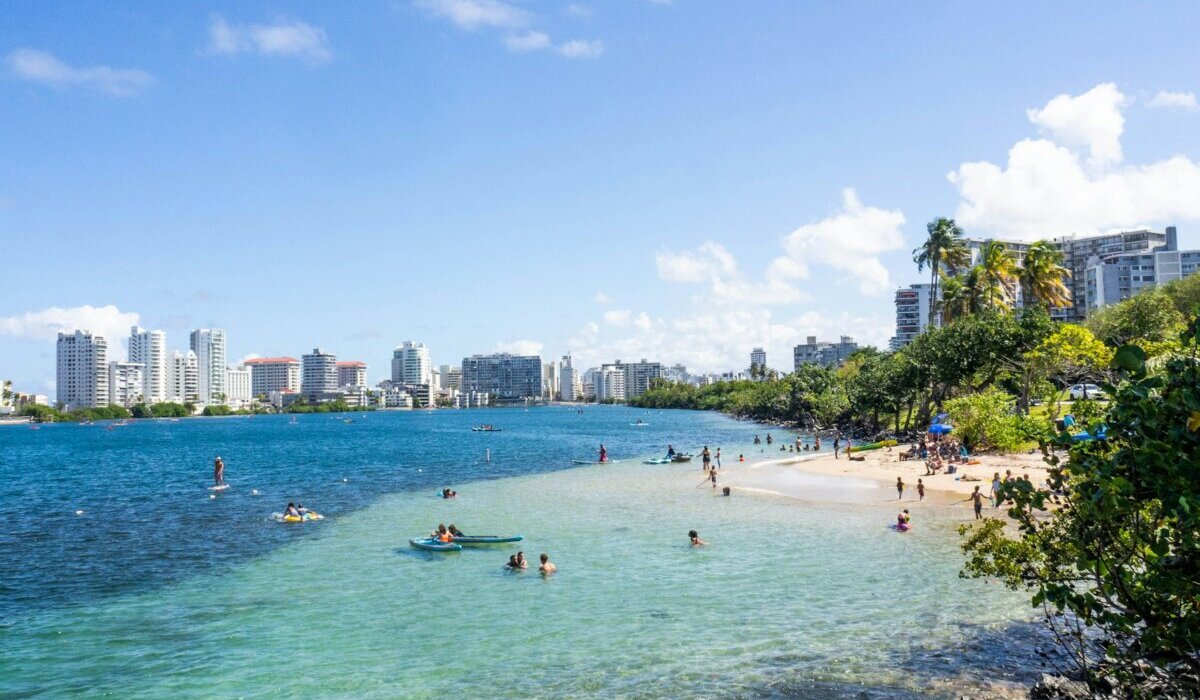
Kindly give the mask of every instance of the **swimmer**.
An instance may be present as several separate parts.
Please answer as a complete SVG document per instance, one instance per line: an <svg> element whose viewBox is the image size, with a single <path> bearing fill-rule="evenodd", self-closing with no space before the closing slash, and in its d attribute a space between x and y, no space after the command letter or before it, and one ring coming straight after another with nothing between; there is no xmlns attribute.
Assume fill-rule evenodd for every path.
<svg viewBox="0 0 1200 700"><path fill-rule="evenodd" d="M690 530L688 534L691 546L704 546L708 544L708 543L700 538L696 530Z"/></svg>
<svg viewBox="0 0 1200 700"><path fill-rule="evenodd" d="M745 461L744 454L739 454L739 462L743 462Z"/></svg>
<svg viewBox="0 0 1200 700"><path fill-rule="evenodd" d="M539 572L543 575L549 575L553 574L557 571L557 567L551 562L549 560L548 554L542 553L540 556L540 561Z"/></svg>
<svg viewBox="0 0 1200 700"><path fill-rule="evenodd" d="M523 551L519 551L516 556L516 564L518 569L523 570L527 569L527 562L525 557Z"/></svg>
<svg viewBox="0 0 1200 700"><path fill-rule="evenodd" d="M517 561L517 555L510 555L509 560L503 567L509 570L519 570L520 567Z"/></svg>

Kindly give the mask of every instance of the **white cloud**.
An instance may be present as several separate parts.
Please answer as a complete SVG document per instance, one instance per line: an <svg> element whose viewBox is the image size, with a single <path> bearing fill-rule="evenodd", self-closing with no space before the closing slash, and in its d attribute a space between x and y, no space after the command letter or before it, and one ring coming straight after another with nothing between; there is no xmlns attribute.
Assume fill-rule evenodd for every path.
<svg viewBox="0 0 1200 700"><path fill-rule="evenodd" d="M612 310L604 313L603 318L606 323L613 326L621 327L628 326L631 320L632 314L631 310Z"/></svg>
<svg viewBox="0 0 1200 700"><path fill-rule="evenodd" d="M241 53L256 53L261 55L298 58L314 63L328 61L332 56L325 31L301 21L281 19L271 24L232 25L222 17L214 15L210 21L208 51L213 54L231 55Z"/></svg>
<svg viewBox="0 0 1200 700"><path fill-rule="evenodd" d="M967 230L1028 240L1072 233L1086 234L1181 220L1200 220L1200 164L1181 154L1145 165L1120 165L1121 146L1110 139L1121 134L1123 119L1112 117L1112 111L1127 103L1119 93L1112 94L1107 83L1086 93L1091 99L1055 97L1043 110L1030 110L1030 118L1045 121L1048 110L1059 127L1051 131L1058 140L1024 139L1010 149L1006 166L985 161L964 163L947 176L963 198L954 215ZM1076 129L1068 128L1068 113L1082 109L1089 104L1100 116L1075 115Z"/></svg>
<svg viewBox="0 0 1200 700"><path fill-rule="evenodd" d="M777 274L786 278L803 277L809 263L823 264L850 275L857 281L860 293L864 295L877 295L890 291L891 285L888 272L876 255L903 247L904 240L900 229L906 220L901 211L864 206L853 189L847 188L842 192L843 200L842 211L835 215L798 228L785 238L783 244L788 258L776 260L772 265Z"/></svg>
<svg viewBox="0 0 1200 700"><path fill-rule="evenodd" d="M1180 92L1158 91L1153 98L1146 103L1149 108L1180 108L1190 111L1195 111L1200 110L1200 104L1197 103L1197 98L1193 92Z"/></svg>
<svg viewBox="0 0 1200 700"><path fill-rule="evenodd" d="M567 5L565 11L568 15L579 18L588 18L592 16L593 12L589 6L579 3L572 3Z"/></svg>
<svg viewBox="0 0 1200 700"><path fill-rule="evenodd" d="M577 39L566 42L557 48L558 52L563 56L567 58L595 58L601 56L605 50L605 46L603 42L599 40L590 40Z"/></svg>
<svg viewBox="0 0 1200 700"><path fill-rule="evenodd" d="M123 312L113 305L98 307L85 305L71 308L52 307L19 315L0 318L0 335L21 339L47 343L55 341L59 332L73 332L77 330L85 330L104 337L107 341L110 359L119 359L125 357L125 341L132 326L139 324L140 318L137 312Z"/></svg>
<svg viewBox="0 0 1200 700"><path fill-rule="evenodd" d="M1123 157L1120 139L1124 129L1124 117L1120 109L1129 102L1113 83L1103 83L1078 96L1060 94L1049 101L1042 109L1027 109L1027 117L1054 141L1072 148L1087 148L1089 152L1089 163L1098 166L1122 161Z"/></svg>
<svg viewBox="0 0 1200 700"><path fill-rule="evenodd" d="M603 305L611 303L612 299L608 295L603 292L597 292L594 299L596 304Z"/></svg>
<svg viewBox="0 0 1200 700"><path fill-rule="evenodd" d="M107 94L118 96L131 96L152 85L155 81L152 75L140 69L116 69L105 66L79 68L68 65L48 52L33 49L23 48L12 51L7 58L7 64L12 74L17 78L61 88L77 86L91 88Z"/></svg>
<svg viewBox="0 0 1200 700"><path fill-rule="evenodd" d="M528 14L523 10L498 0L415 0L415 4L434 15L447 20L462 29L473 30L483 27L500 28L511 28L523 26L528 22Z"/></svg>
<svg viewBox="0 0 1200 700"><path fill-rule="evenodd" d="M541 342L525 339L497 343L495 350L496 352L513 354L514 355L540 355L544 346Z"/></svg>
<svg viewBox="0 0 1200 700"><path fill-rule="evenodd" d="M505 45L511 52L526 52L540 50L550 47L551 43L550 37L545 33L534 31L530 31L523 34L507 36L504 40Z"/></svg>
<svg viewBox="0 0 1200 700"><path fill-rule="evenodd" d="M655 255L659 277L665 281L686 284L707 284L708 301L712 303L743 304L769 304L792 303L804 300L808 296L792 285L789 280L797 278L795 268L785 265L773 265L767 269L762 282L754 282L745 280L733 255L720 244L711 241L703 243L696 251L673 252L664 251Z"/></svg>
<svg viewBox="0 0 1200 700"><path fill-rule="evenodd" d="M655 256L659 277L666 281L684 283L696 283L709 282L719 277L737 275L737 260L721 245L712 241L702 244L697 252L686 251L681 253L661 252Z"/></svg>

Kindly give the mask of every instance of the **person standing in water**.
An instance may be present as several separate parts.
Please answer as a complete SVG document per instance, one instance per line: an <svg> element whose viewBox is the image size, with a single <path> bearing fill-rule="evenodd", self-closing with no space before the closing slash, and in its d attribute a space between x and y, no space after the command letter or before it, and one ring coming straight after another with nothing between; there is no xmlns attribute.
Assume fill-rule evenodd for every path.
<svg viewBox="0 0 1200 700"><path fill-rule="evenodd" d="M715 454L715 459L716 469L720 470L721 466L721 449L722 448L718 447Z"/></svg>
<svg viewBox="0 0 1200 700"><path fill-rule="evenodd" d="M925 494L925 487L923 483L922 479L919 478L917 484L917 489L920 501L923 501Z"/></svg>
<svg viewBox="0 0 1200 700"><path fill-rule="evenodd" d="M903 496L903 492L905 487L904 483L901 477L897 477L896 487L898 494L898 500L902 500Z"/></svg>
<svg viewBox="0 0 1200 700"><path fill-rule="evenodd" d="M835 435L834 444L833 442L835 460L838 456L840 447L840 435Z"/></svg>
<svg viewBox="0 0 1200 700"><path fill-rule="evenodd" d="M220 486L224 484L223 474L224 472L224 464L220 456L217 456L214 461L214 468L213 477L215 486Z"/></svg>
<svg viewBox="0 0 1200 700"><path fill-rule="evenodd" d="M710 470L711 456L710 450L706 444L702 451L702 461L703 469L706 473Z"/></svg>
<svg viewBox="0 0 1200 700"><path fill-rule="evenodd" d="M548 554L542 553L540 556L540 561L539 572L543 575L548 575L553 574L557 571L557 567L551 562L549 560Z"/></svg>
<svg viewBox="0 0 1200 700"><path fill-rule="evenodd" d="M973 502L975 519L982 519L982 513L981 515L983 500L983 495L980 490L980 486L976 485L973 492L970 497Z"/></svg>
<svg viewBox="0 0 1200 700"><path fill-rule="evenodd" d="M607 451L603 444L601 444L599 450L599 462L603 463L607 462Z"/></svg>

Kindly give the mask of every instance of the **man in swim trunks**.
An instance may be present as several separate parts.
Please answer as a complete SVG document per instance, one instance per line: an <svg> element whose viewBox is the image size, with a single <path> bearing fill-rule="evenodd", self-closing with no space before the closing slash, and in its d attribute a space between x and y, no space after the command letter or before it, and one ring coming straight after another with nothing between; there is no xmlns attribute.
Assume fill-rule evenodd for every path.
<svg viewBox="0 0 1200 700"><path fill-rule="evenodd" d="M544 575L548 575L553 574L557 571L557 567L551 562L549 560L548 554L542 553L540 556L540 561L539 572Z"/></svg>
<svg viewBox="0 0 1200 700"><path fill-rule="evenodd" d="M223 476L224 468L224 464L220 456L217 456L214 461L214 485L217 486L223 485L224 481Z"/></svg>
<svg viewBox="0 0 1200 700"><path fill-rule="evenodd" d="M919 500L923 501L925 493L925 487L923 483L922 479L919 478L917 484L917 489L919 496Z"/></svg>
<svg viewBox="0 0 1200 700"><path fill-rule="evenodd" d="M527 569L527 562L525 557L523 551L519 551L516 556L516 564L518 569L523 570Z"/></svg>
<svg viewBox="0 0 1200 700"><path fill-rule="evenodd" d="M903 496L903 492L905 487L904 483L901 477L897 477L896 487L898 494L898 500L902 500Z"/></svg>
<svg viewBox="0 0 1200 700"><path fill-rule="evenodd" d="M982 509L983 495L980 490L980 486L976 485L970 498L973 502L975 519L982 519L981 511Z"/></svg>

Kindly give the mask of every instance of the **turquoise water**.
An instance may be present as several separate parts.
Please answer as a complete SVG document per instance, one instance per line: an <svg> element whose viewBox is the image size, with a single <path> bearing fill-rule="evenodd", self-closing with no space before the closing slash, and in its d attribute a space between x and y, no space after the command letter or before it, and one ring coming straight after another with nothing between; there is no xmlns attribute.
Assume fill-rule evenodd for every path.
<svg viewBox="0 0 1200 700"><path fill-rule="evenodd" d="M0 697L643 697L903 697L970 689L976 697L1004 696L1006 682L1026 680L1033 660L1015 630L1030 614L1020 599L991 584L956 579L961 560L953 531L961 512L931 510L913 534L888 532L892 510L763 496L716 497L699 483L699 465L644 466L634 457L657 453L668 442L693 451L705 443L747 453L756 427L704 413L591 408L582 415L554 407L529 410L372 414L349 425L325 416L302 416L294 427L284 417L143 423L113 430L68 426L0 431L3 476L12 487L0 505L5 524L0 550L8 562L0 589ZM413 551L406 540L449 521L470 532L526 535L520 545L441 554ZM547 551L560 568L554 577L505 572L501 565L519 548L532 560ZM269 514L296 497L329 518L300 526L274 523ZM213 500L205 488L214 449L223 455L233 489ZM568 468L571 459L587 457L602 440L620 464ZM466 428L481 421L501 425L504 433L474 434ZM686 545L692 527L713 544L698 550ZM461 491L456 501L434 497L443 484Z"/></svg>

